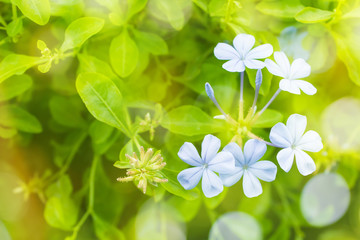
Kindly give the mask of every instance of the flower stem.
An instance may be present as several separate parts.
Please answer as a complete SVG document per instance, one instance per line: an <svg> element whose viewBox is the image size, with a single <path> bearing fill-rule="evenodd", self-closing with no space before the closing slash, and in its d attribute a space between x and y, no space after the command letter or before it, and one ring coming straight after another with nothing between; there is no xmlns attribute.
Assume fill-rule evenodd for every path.
<svg viewBox="0 0 360 240"><path fill-rule="evenodd" d="M263 142L268 145L270 146L277 147L278 147L278 146L274 144L264 140L264 139L261 138L251 132L248 132L247 134L249 138L256 139Z"/></svg>
<svg viewBox="0 0 360 240"><path fill-rule="evenodd" d="M269 106L275 99L279 94L281 91L280 87L274 94L270 100L268 102L255 116L253 120L254 121L256 121L260 116Z"/></svg>
<svg viewBox="0 0 360 240"><path fill-rule="evenodd" d="M243 97L243 93L244 77L244 72L241 72L240 75L240 92L239 109L239 120L243 120L244 104Z"/></svg>

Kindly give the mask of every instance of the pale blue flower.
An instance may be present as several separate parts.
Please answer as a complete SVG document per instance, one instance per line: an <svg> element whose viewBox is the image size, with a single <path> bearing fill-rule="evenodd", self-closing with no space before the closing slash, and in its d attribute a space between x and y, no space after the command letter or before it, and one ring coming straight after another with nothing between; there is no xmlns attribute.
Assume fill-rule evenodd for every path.
<svg viewBox="0 0 360 240"><path fill-rule="evenodd" d="M252 69L260 69L265 66L264 62L257 60L258 59L262 59L270 56L273 52L273 48L271 44L264 44L253 48L255 43L255 39L252 35L246 34L239 34L234 38L233 43L234 47L228 44L224 43L218 43L214 49L214 53L215 57L221 60L230 60L225 63L222 66L224 69L230 72L244 72L246 67Z"/></svg>
<svg viewBox="0 0 360 240"><path fill-rule="evenodd" d="M309 95L313 95L318 91L312 84L308 82L303 80L298 79L303 78L309 76L311 71L311 67L304 59L300 58L295 59L291 65L288 59L284 52L275 52L274 55L275 62L269 59L265 60L266 67L270 73L274 75L282 77L282 78L279 84L279 88L284 91L286 91L295 94L300 94L302 89L305 94Z"/></svg>
<svg viewBox="0 0 360 240"><path fill-rule="evenodd" d="M303 47L303 43L304 39L308 34L308 32L300 32L299 29L293 26L292 26L285 28L280 34L279 39L278 37L280 47L282 51L287 53L288 56L294 59L297 58L301 58L305 60L307 60L308 59L310 54L309 51L304 49Z"/></svg>
<svg viewBox="0 0 360 240"><path fill-rule="evenodd" d="M233 156L231 153L222 151L218 153L221 145L220 139L210 134L206 135L202 143L201 158L199 155L195 147L192 143L186 142L183 144L178 153L179 158L190 165L194 167L183 170L178 174L177 178L181 185L187 190L193 189L199 182L202 177L202 189L206 197L210 198L220 194L223 190L223 185L221 180L215 172L222 174L227 174L233 171L235 166L235 161Z"/></svg>
<svg viewBox="0 0 360 240"><path fill-rule="evenodd" d="M235 169L232 173L228 174L220 174L220 178L225 186L229 187L233 185L240 180L243 175L243 190L245 195L249 198L259 196L262 192L262 187L259 179L268 182L274 181L276 177L277 169L276 165L270 161L257 161L262 158L265 153L267 149L266 144L258 140L253 139L246 141L244 148L244 154L238 144L233 142L224 147L223 151L226 151L232 153L235 159Z"/></svg>
<svg viewBox="0 0 360 240"><path fill-rule="evenodd" d="M270 136L270 141L278 147L283 148L277 155L277 159L281 168L286 172L290 170L293 164L294 158L296 156L296 161L297 167L300 173L305 176L310 174L316 170L316 166L312 158L306 153L302 150L313 152L319 152L323 147L321 140L321 138L317 132L311 130L304 133L307 123L306 117L298 114L292 114L288 119L286 125L282 123L278 123L271 129Z"/></svg>

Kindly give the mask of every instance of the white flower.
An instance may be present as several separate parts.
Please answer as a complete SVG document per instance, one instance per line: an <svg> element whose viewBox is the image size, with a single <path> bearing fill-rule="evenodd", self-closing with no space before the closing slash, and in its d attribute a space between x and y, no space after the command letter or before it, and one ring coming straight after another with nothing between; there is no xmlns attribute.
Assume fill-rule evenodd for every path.
<svg viewBox="0 0 360 240"><path fill-rule="evenodd" d="M214 50L215 57L221 60L230 60L225 63L222 66L224 69L230 72L245 72L245 67L252 69L260 69L265 66L264 62L257 60L258 59L262 59L270 56L273 52L273 48L271 44L264 44L259 46L252 49L255 43L255 39L252 35L246 34L239 34L234 38L233 43L234 47L228 44L224 43L218 43Z"/></svg>
<svg viewBox="0 0 360 240"><path fill-rule="evenodd" d="M293 61L291 65L287 57L284 52L275 52L274 55L275 62L269 59L265 60L266 67L270 73L274 75L279 76L283 78L280 82L279 86L281 90L289 92L295 94L300 94L300 88L306 95L314 95L317 91L315 87L307 81L299 80L298 79L306 77L310 75L311 69L310 65L302 58L298 58Z"/></svg>
<svg viewBox="0 0 360 240"><path fill-rule="evenodd" d="M178 174L177 178L181 185L187 190L193 189L199 182L202 177L202 189L206 197L210 198L220 194L223 190L223 185L221 180L218 175L213 172L224 174L232 172L235 166L235 160L231 153L222 151L218 153L221 145L220 139L210 134L203 139L202 145L201 158L199 155L195 147L192 143L186 142L183 144L178 153L179 158L190 165L195 166L184 170Z"/></svg>
<svg viewBox="0 0 360 240"><path fill-rule="evenodd" d="M274 180L277 172L277 168L275 164L269 161L258 161L265 153L267 149L266 144L262 142L257 140L251 139L245 143L244 150L244 154L240 147L235 143L231 143L226 146L223 150L232 153L235 159L235 169L232 173L228 174L220 174L220 177L224 185L228 187L233 185L240 180L243 175L243 190L245 195L249 198L259 196L262 192L262 187L260 182L258 178L264 181L270 182Z"/></svg>
<svg viewBox="0 0 360 240"><path fill-rule="evenodd" d="M294 114L289 117L287 121L286 126L282 123L277 123L271 130L270 135L270 139L272 143L279 147L284 149L280 150L277 155L277 159L281 168L287 173L291 168L293 163L294 157L296 157L296 161L297 167L300 173L305 176L310 174L316 170L316 166L312 158L306 153L302 150L313 152L319 152L323 147L319 134L312 130L308 131L304 134L307 123L306 117L298 114Z"/></svg>

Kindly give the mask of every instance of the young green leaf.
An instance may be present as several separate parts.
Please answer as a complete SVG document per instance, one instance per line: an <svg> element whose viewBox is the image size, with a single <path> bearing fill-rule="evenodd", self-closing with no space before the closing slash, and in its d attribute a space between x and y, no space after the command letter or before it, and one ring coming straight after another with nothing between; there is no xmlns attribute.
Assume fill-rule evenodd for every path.
<svg viewBox="0 0 360 240"><path fill-rule="evenodd" d="M283 115L279 112L275 110L270 109L266 109L262 115L258 118L252 127L257 128L269 128L273 127L276 123L281 122L283 118Z"/></svg>
<svg viewBox="0 0 360 240"><path fill-rule="evenodd" d="M148 1L149 0L127 0L128 5L127 18L128 19L129 19L137 13L144 9Z"/></svg>
<svg viewBox="0 0 360 240"><path fill-rule="evenodd" d="M96 119L119 129L129 136L131 135L129 129L129 118L127 110L124 104L121 92L111 80L105 76L97 73L81 73L78 77L76 81L76 87L79 94L86 106L89 111Z"/></svg>
<svg viewBox="0 0 360 240"><path fill-rule="evenodd" d="M1 61L0 66L0 83L2 82L13 75L18 75L22 74L28 69L36 65L41 64L47 61L48 60L38 57L34 57L23 55L13 54L9 54L11 55L8 55Z"/></svg>
<svg viewBox="0 0 360 240"><path fill-rule="evenodd" d="M55 96L50 99L49 104L50 111L52 116L56 122L64 126L75 128L79 127L84 126L85 122L81 115L81 113L79 107L77 106L75 101L73 101L74 99L67 97L68 98L57 96ZM79 98L79 102L81 103L80 100Z"/></svg>
<svg viewBox="0 0 360 240"><path fill-rule="evenodd" d="M222 128L222 124L218 121L215 120L199 108L194 106L186 105L172 110L165 115L161 125L165 128L174 133L190 136L198 135L202 134L206 134L220 131Z"/></svg>
<svg viewBox="0 0 360 240"><path fill-rule="evenodd" d="M92 213L92 217L94 221L95 232L97 237L100 239L105 240L124 240L126 239L123 233L112 224L104 220L94 213L93 215Z"/></svg>
<svg viewBox="0 0 360 240"><path fill-rule="evenodd" d="M121 34L114 38L111 43L109 51L110 61L113 68L117 74L121 77L126 77L130 75L134 71L139 59L139 52L138 48L136 44L130 36L127 30L123 30Z"/></svg>
<svg viewBox="0 0 360 240"><path fill-rule="evenodd" d="M15 97L20 95L30 88L32 88L31 87L33 83L32 79L29 75L23 74L25 75L14 76L10 77L0 84L0 102L9 100Z"/></svg>
<svg viewBox="0 0 360 240"><path fill-rule="evenodd" d="M158 35L153 33L140 31L134 29L134 36L139 46L142 47L149 52L155 55L164 55L168 53L168 47L165 41Z"/></svg>
<svg viewBox="0 0 360 240"><path fill-rule="evenodd" d="M156 0L152 0L151 3L152 14L161 19L170 23L170 24L174 29L178 31L182 29L185 23L185 18L184 13L182 8L184 4L188 3L188 1L182 1L176 0L170 1Z"/></svg>
<svg viewBox="0 0 360 240"><path fill-rule="evenodd" d="M324 10L311 7L305 7L305 8L296 14L295 18L298 22L305 23L315 23L327 21L333 17L335 13L331 11Z"/></svg>
<svg viewBox="0 0 360 240"><path fill-rule="evenodd" d="M44 216L46 221L50 226L67 231L71 230L75 224L77 220L78 213L78 209L74 202L70 197L66 196L67 197L51 197L47 202L45 206Z"/></svg>
<svg viewBox="0 0 360 240"><path fill-rule="evenodd" d="M14 37L21 33L23 30L23 20L20 18L18 18L14 20L7 25L6 28L7 35L10 37Z"/></svg>
<svg viewBox="0 0 360 240"><path fill-rule="evenodd" d="M269 71L265 70L262 71L263 76L262 81L259 92L260 95L266 96L269 92L273 76ZM256 87L255 80L257 71L252 69L246 69L246 72L249 79L249 81L251 85L255 90Z"/></svg>
<svg viewBox="0 0 360 240"><path fill-rule="evenodd" d="M104 20L99 18L93 17L84 17L78 19L74 21L69 25L65 31L65 39L60 49L60 50L64 52L70 49L77 48L75 47L80 47L84 42L92 36L99 32L103 27L104 25Z"/></svg>
<svg viewBox="0 0 360 240"><path fill-rule="evenodd" d="M256 9L262 13L277 17L284 18L292 18L300 11L305 7L301 4L300 0L290 0L292 1L284 0L268 0L266 1L262 1L256 5Z"/></svg>
<svg viewBox="0 0 360 240"><path fill-rule="evenodd" d="M50 5L49 0L25 0L27 1L21 0L12 0L12 1L21 11L25 16L34 22L40 25L45 25L49 20L51 11L50 10Z"/></svg>
<svg viewBox="0 0 360 240"><path fill-rule="evenodd" d="M25 110L15 105L7 105L0 107L0 112L1 116L0 121L0 125L9 128L14 128L20 131L31 133L39 133L43 130L42 129L41 125L37 118Z"/></svg>

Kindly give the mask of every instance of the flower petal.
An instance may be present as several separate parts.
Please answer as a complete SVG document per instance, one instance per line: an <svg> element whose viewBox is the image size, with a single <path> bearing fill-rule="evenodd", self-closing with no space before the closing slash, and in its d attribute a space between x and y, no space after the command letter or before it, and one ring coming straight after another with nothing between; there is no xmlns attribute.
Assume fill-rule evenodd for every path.
<svg viewBox="0 0 360 240"><path fill-rule="evenodd" d="M288 129L283 123L277 123L277 124L273 126L270 132L270 141L277 146L281 148L285 148L290 147L292 142L292 138Z"/></svg>
<svg viewBox="0 0 360 240"><path fill-rule="evenodd" d="M203 160L204 163L209 163L216 155L220 148L221 144L221 143L220 139L210 134L209 134L205 136L203 141L202 144L201 156Z"/></svg>
<svg viewBox="0 0 360 240"><path fill-rule="evenodd" d="M271 74L285 78L286 77L284 72L282 72L282 69L273 61L269 59L265 59L265 63L266 67Z"/></svg>
<svg viewBox="0 0 360 240"><path fill-rule="evenodd" d="M248 170L249 171L258 178L264 181L270 182L275 180L277 171L277 167L276 166L273 162L269 161L259 161L250 166Z"/></svg>
<svg viewBox="0 0 360 240"><path fill-rule="evenodd" d="M279 88L284 91L286 91L295 94L299 95L301 93L299 87L295 82L294 80L284 79L282 79L279 84Z"/></svg>
<svg viewBox="0 0 360 240"><path fill-rule="evenodd" d="M313 160L308 154L303 151L299 150L296 150L295 152L296 160L296 164L299 171L303 176L306 176L312 173L316 170L316 166Z"/></svg>
<svg viewBox="0 0 360 240"><path fill-rule="evenodd" d="M303 78L309 76L311 71L311 67L304 59L300 58L298 58L293 61L290 68L290 79L298 79Z"/></svg>
<svg viewBox="0 0 360 240"><path fill-rule="evenodd" d="M227 174L231 173L234 171L235 165L235 160L232 154L229 152L227 152L223 151L219 153L213 158L209 161L208 166L209 169L218 173Z"/></svg>
<svg viewBox="0 0 360 240"><path fill-rule="evenodd" d="M294 82L298 87L299 88L306 94L309 95L314 95L317 91L317 89L310 83L306 81L300 80L293 80Z"/></svg>
<svg viewBox="0 0 360 240"><path fill-rule="evenodd" d="M222 181L224 186L229 187L233 185L238 182L241 178L243 174L243 169L240 167L236 167L234 172L231 174L220 174L220 177Z"/></svg>
<svg viewBox="0 0 360 240"><path fill-rule="evenodd" d="M204 195L208 198L210 198L216 196L222 192L223 190L223 185L221 179L212 171L208 169L205 169L203 173L202 184L202 188Z"/></svg>
<svg viewBox="0 0 360 240"><path fill-rule="evenodd" d="M305 131L307 123L307 117L299 114L292 114L288 119L286 125L291 135L293 140L292 145L293 143L296 147L298 143Z"/></svg>
<svg viewBox="0 0 360 240"><path fill-rule="evenodd" d="M285 172L289 172L292 166L294 158L294 151L293 149L289 147L290 148L286 148L279 151L277 155L277 159L280 166Z"/></svg>
<svg viewBox="0 0 360 240"><path fill-rule="evenodd" d="M264 44L259 46L258 46L251 50L249 52L246 56L246 59L261 59L269 57L273 52L273 48L271 44Z"/></svg>
<svg viewBox="0 0 360 240"><path fill-rule="evenodd" d="M285 75L284 78L288 78L290 73L290 63L287 57L284 52L275 52L274 54L274 58L276 62L279 66L283 74Z"/></svg>
<svg viewBox="0 0 360 240"><path fill-rule="evenodd" d="M302 150L313 152L319 152L323 147L323 146L320 135L316 132L312 130L309 130L302 136L297 145L297 149L298 148Z"/></svg>
<svg viewBox="0 0 360 240"><path fill-rule="evenodd" d="M251 172L247 171L244 172L243 185L243 190L245 195L250 198L258 196L262 193L262 187L260 182Z"/></svg>
<svg viewBox="0 0 360 240"><path fill-rule="evenodd" d="M178 174L177 178L180 184L187 190L193 189L199 182L203 174L204 168L202 167L192 167L194 168L189 168L182 171Z"/></svg>
<svg viewBox="0 0 360 240"><path fill-rule="evenodd" d="M266 144L258 140L253 139L249 139L245 144L244 149L244 155L246 163L246 164L250 165L259 160L265 153L267 149Z"/></svg>
<svg viewBox="0 0 360 240"><path fill-rule="evenodd" d="M200 166L203 164L203 160L200 157L195 147L192 143L186 142L181 146L181 147L178 153L179 158L188 164L194 166Z"/></svg>
<svg viewBox="0 0 360 240"><path fill-rule="evenodd" d="M233 43L233 44L235 48L238 52L241 58L244 59L245 57L253 46L254 46L255 42L255 40L254 36L247 34L239 34L234 38Z"/></svg>
<svg viewBox="0 0 360 240"><path fill-rule="evenodd" d="M231 45L224 43L218 43L214 49L214 53L215 57L221 60L224 60L239 59L239 56L240 57L238 53Z"/></svg>
<svg viewBox="0 0 360 240"><path fill-rule="evenodd" d="M242 150L238 144L234 142L232 142L228 144L223 148L223 151L225 151L229 152L234 156L235 160L235 166L241 166L245 164L245 161L244 156Z"/></svg>
<svg viewBox="0 0 360 240"><path fill-rule="evenodd" d="M224 69L230 72L241 72L245 71L245 66L243 61L238 59L232 59L232 60L225 62L222 66Z"/></svg>
<svg viewBox="0 0 360 240"><path fill-rule="evenodd" d="M252 59L248 59L244 60L244 63L247 68L252 69L261 69L265 67L265 63L261 61Z"/></svg>

